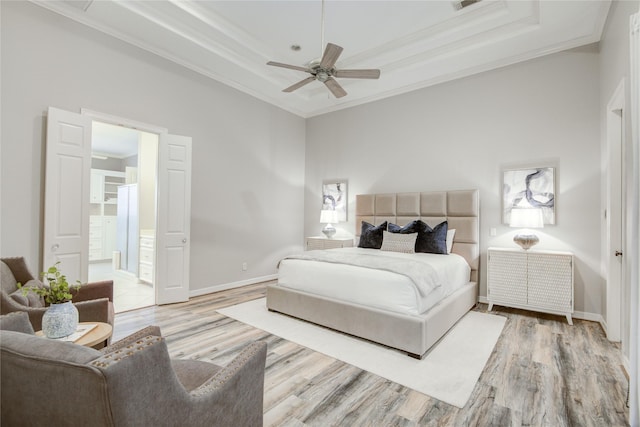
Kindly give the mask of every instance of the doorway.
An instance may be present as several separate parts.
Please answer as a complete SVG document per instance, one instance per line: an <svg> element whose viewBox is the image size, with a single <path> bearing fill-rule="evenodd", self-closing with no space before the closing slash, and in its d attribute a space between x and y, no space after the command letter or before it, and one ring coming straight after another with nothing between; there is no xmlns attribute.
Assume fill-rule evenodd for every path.
<svg viewBox="0 0 640 427"><path fill-rule="evenodd" d="M192 137L169 134L167 129L82 108L80 114L55 108L50 106L47 113L46 156L44 201L44 221L42 243L42 265L52 265L58 262L70 282L80 281L84 283L88 282L88 270L90 201L88 196L91 171L92 128L94 120L144 131L158 136L155 190L156 206L155 214L156 220L153 267L151 274L156 304L167 304L188 301L189 295L191 176Z"/></svg>
<svg viewBox="0 0 640 427"><path fill-rule="evenodd" d="M131 128L93 120L92 125L89 237L89 260L88 281L114 280L114 305L116 313L153 305L156 303L154 284L155 243L156 233L156 198L158 151L159 136L154 133L146 132Z"/></svg>

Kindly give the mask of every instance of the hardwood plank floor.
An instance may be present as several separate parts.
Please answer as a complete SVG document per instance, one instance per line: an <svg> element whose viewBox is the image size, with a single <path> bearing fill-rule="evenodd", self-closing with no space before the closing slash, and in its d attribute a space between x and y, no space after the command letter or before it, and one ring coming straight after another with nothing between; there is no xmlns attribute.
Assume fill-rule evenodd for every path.
<svg viewBox="0 0 640 427"><path fill-rule="evenodd" d="M623 426L628 425L628 410L625 405L627 384L619 348L607 340L599 324L574 319L574 326L568 326L565 318L499 307L493 309L508 318L502 334L465 408L460 409L304 347L218 314L217 309L265 296L265 284L258 284L194 298L186 303L140 309L115 315L114 341L150 324L160 325L172 357L205 360L222 365L229 363L242 348L256 339L269 343L265 374L264 426ZM486 305L479 304L475 311L486 311Z"/></svg>

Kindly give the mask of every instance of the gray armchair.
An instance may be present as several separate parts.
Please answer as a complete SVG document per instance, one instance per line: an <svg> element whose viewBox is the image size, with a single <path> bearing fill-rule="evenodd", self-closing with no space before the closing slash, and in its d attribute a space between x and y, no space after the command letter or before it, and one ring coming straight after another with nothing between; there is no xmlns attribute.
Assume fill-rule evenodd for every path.
<svg viewBox="0 0 640 427"><path fill-rule="evenodd" d="M2 387L0 391L1 425L130 426L263 426L263 398L266 343L256 342L249 345L225 367L197 360L171 360L164 339L160 336L158 327L147 328L99 351L70 343L54 341L32 335L26 313L14 313L0 318L0 371Z"/></svg>
<svg viewBox="0 0 640 427"><path fill-rule="evenodd" d="M42 316L47 309L43 299L33 294L26 296L17 288L17 283L27 286L43 286L41 282L30 273L23 257L18 257L0 259L0 314L7 314L12 312L21 311L27 312L32 325L35 330L42 330ZM74 292L73 302L79 312L79 322L102 322L114 325L113 286L113 281L101 281L82 285L79 292Z"/></svg>

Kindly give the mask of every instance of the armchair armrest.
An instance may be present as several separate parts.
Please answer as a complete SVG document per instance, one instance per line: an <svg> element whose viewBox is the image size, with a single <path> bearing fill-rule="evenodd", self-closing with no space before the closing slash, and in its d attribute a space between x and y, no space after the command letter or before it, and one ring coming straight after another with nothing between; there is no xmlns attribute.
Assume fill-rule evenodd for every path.
<svg viewBox="0 0 640 427"><path fill-rule="evenodd" d="M171 361L164 339L156 336L147 336L134 341L123 348L105 353L90 364L104 374L111 399L111 406L115 425L135 425L246 426L251 427L263 425L264 372L266 355L266 342L257 342L249 345L226 367L216 371L212 377L190 393L185 390L171 366Z"/></svg>
<svg viewBox="0 0 640 427"><path fill-rule="evenodd" d="M247 347L228 365L216 373L210 380L190 393L198 400L208 401L209 410L217 414L216 421L221 425L263 426L263 418L264 375L267 346L266 342L254 342Z"/></svg>
<svg viewBox="0 0 640 427"><path fill-rule="evenodd" d="M100 350L101 352L105 353L115 352L135 343L141 339L148 336L162 337L161 332L159 326L148 326Z"/></svg>
<svg viewBox="0 0 640 427"><path fill-rule="evenodd" d="M81 285L80 289L72 291L73 299L74 303L79 302L93 300L103 298L108 298L109 301L113 302L113 280L108 280L106 281L94 282Z"/></svg>
<svg viewBox="0 0 640 427"><path fill-rule="evenodd" d="M114 316L115 316L113 304L106 298L99 299L88 301L74 302L74 306L78 309L80 322L99 322L108 323L113 326L114 322Z"/></svg>

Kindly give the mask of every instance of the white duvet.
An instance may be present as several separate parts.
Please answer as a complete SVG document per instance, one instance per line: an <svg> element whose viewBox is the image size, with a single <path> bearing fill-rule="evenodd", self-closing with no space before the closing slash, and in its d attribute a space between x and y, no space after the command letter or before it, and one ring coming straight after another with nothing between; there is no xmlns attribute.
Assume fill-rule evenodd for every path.
<svg viewBox="0 0 640 427"><path fill-rule="evenodd" d="M407 276L388 271L335 263L313 261L301 259L285 259L280 262L278 284L287 287L326 297L335 298L353 303L406 314L422 314L441 300L469 282L470 274L470 267L463 257L455 254L444 255L423 253L409 254L361 248L330 249L332 254L343 252L347 254L360 253L388 259L407 259L429 264L436 270L426 278L430 283L431 292L427 293L420 291L415 283ZM381 264L388 262L381 259Z"/></svg>

